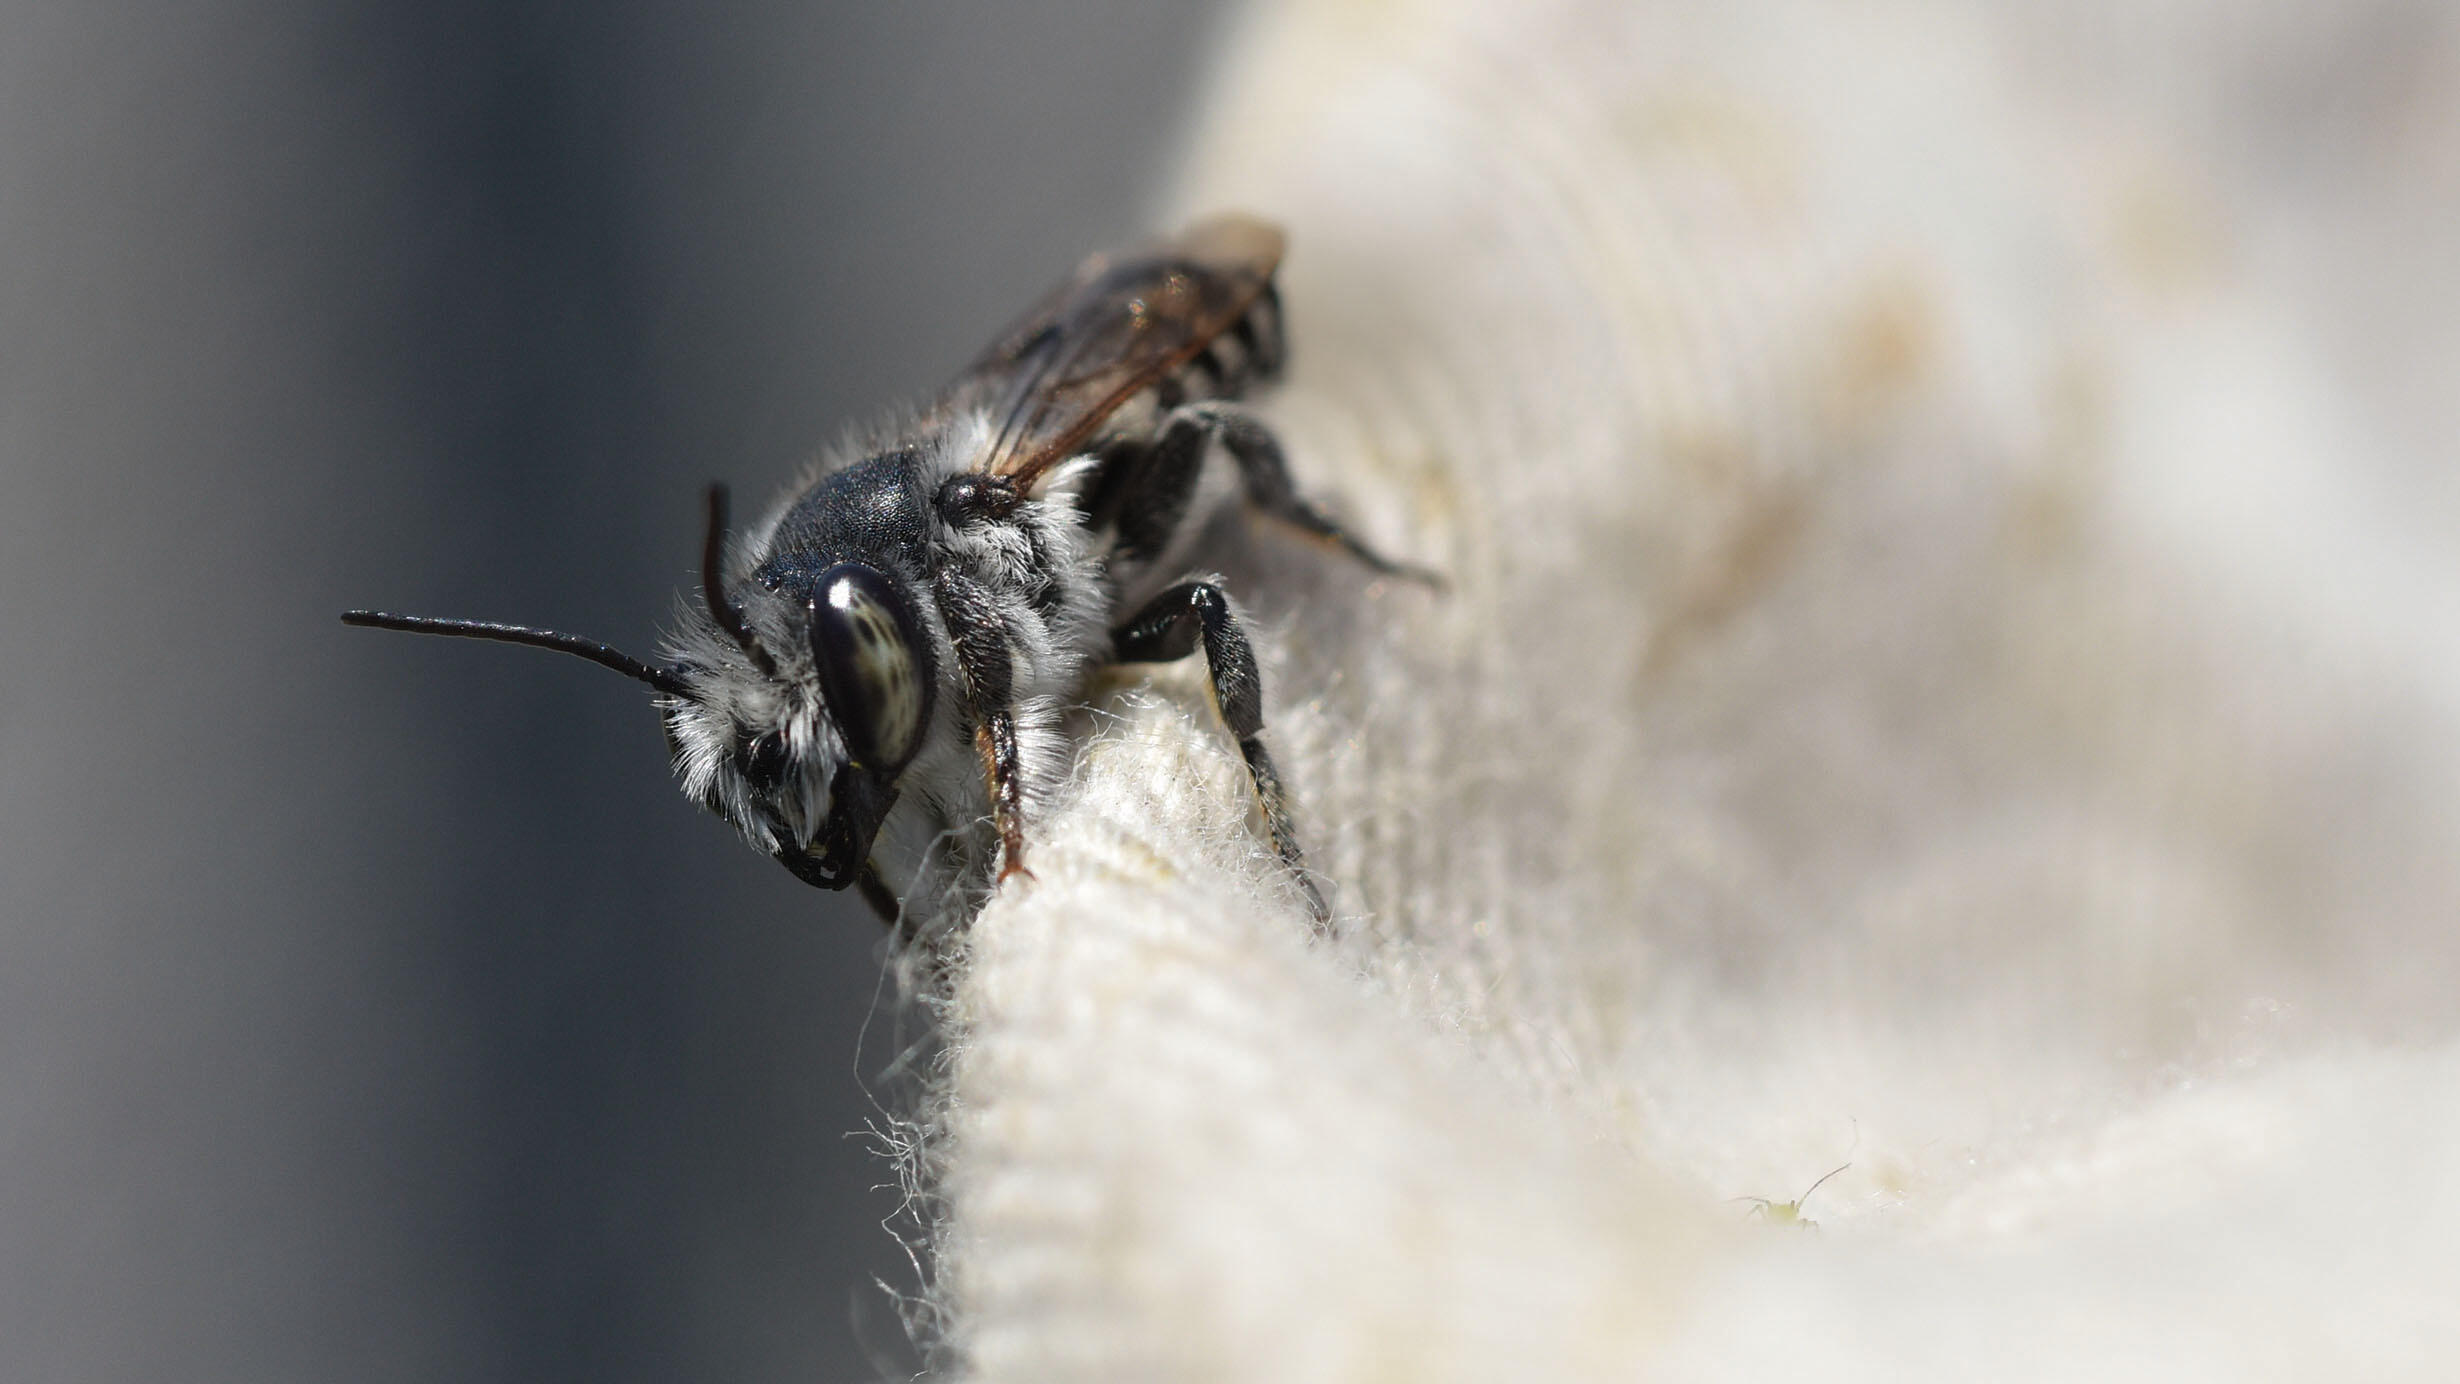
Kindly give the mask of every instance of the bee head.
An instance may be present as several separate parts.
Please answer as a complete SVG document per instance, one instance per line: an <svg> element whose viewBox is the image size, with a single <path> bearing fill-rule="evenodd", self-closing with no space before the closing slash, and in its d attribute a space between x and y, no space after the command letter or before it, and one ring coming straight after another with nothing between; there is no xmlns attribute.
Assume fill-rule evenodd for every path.
<svg viewBox="0 0 2460 1384"><path fill-rule="evenodd" d="M842 562L810 572L767 572L743 585L741 600L723 582L726 491L712 486L703 564L704 610L689 612L664 665L648 663L582 636L520 626L356 610L342 616L354 625L519 644L577 654L658 691L670 750L685 793L734 825L749 843L816 887L842 889L858 880L880 826L898 798L897 779L922 746L934 705L936 659L905 580L860 562Z"/></svg>
<svg viewBox="0 0 2460 1384"><path fill-rule="evenodd" d="M715 490L704 562L703 607L675 645L675 674L684 690L663 703L675 763L686 793L735 825L749 842L809 884L839 890L857 880L881 824L897 800L897 778L920 749L935 701L935 658L904 581L868 563L842 562L814 571L765 569L732 593L723 582L724 494Z"/></svg>

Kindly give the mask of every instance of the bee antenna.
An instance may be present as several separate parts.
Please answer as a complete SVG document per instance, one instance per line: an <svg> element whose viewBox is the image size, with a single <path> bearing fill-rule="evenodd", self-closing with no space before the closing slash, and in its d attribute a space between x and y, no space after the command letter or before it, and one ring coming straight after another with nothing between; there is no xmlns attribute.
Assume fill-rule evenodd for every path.
<svg viewBox="0 0 2460 1384"><path fill-rule="evenodd" d="M340 619L348 625L445 636L472 638L550 649L581 657L641 682L666 695L680 697L688 695L688 688L671 670L650 665L621 652L604 643L569 634L499 623L410 616L370 610L346 611Z"/></svg>
<svg viewBox="0 0 2460 1384"><path fill-rule="evenodd" d="M778 672L768 652L760 645L744 621L741 610L726 593L722 582L728 509L728 491L723 483L712 483L707 490L707 522L702 571L704 601L711 619L743 649L764 675L775 677Z"/></svg>

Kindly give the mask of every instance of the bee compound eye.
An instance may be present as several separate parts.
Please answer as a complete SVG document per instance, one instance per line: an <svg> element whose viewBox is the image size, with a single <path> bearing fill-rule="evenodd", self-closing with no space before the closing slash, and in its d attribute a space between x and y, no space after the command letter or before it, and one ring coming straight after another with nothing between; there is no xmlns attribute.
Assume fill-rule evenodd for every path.
<svg viewBox="0 0 2460 1384"><path fill-rule="evenodd" d="M902 768L916 752L931 708L933 683L928 650L901 591L885 573L861 564L845 563L823 572L813 607L810 635L822 693L856 764L875 773L890 774Z"/></svg>

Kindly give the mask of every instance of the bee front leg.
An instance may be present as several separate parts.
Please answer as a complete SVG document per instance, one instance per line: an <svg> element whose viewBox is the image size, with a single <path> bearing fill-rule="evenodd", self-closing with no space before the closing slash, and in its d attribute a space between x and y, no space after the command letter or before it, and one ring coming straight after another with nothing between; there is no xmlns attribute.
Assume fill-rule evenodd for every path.
<svg viewBox="0 0 2460 1384"><path fill-rule="evenodd" d="M1224 723L1237 740L1251 776L1273 848L1297 880L1318 929L1323 929L1331 917L1326 902L1308 871L1289 816L1286 792L1260 739L1263 723L1261 678L1252 651L1222 590L1209 582L1188 582L1161 593L1112 635L1120 662L1166 662L1184 657L1202 644L1214 697Z"/></svg>
<svg viewBox="0 0 2460 1384"><path fill-rule="evenodd" d="M991 592L972 579L950 570L935 576L935 594L955 649L976 750L983 767L1003 856L998 878L1003 884L1011 875L1026 874L1022 826L1023 774L1013 702L1013 663L1004 622Z"/></svg>

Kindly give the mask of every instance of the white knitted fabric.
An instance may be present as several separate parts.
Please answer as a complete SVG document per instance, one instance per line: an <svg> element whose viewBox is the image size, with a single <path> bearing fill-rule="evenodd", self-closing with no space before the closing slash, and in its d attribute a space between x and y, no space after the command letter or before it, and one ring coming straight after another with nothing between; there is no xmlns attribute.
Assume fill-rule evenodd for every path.
<svg viewBox="0 0 2460 1384"><path fill-rule="evenodd" d="M2460 622L2452 505L2460 35L2434 4L2004 6L1289 0L1251 15L1202 119L1173 212L1234 206L1284 222L1292 378L1264 402L1304 482L1388 552L1450 573L1445 594L1383 581L1284 532L1233 521L1211 554L1260 632L1272 743L1343 932L1318 943L1252 821L1242 772L1193 666L1119 669L1096 689L1075 784L1032 829L1032 881L999 892L954 951L927 1171L940 1209L934 1319L959 1372L991 1381L2435 1377L2460 1360ZM1728 1198L1786 1200L1848 1161L1801 1209L1815 1234Z"/></svg>

